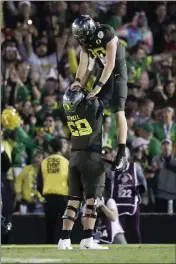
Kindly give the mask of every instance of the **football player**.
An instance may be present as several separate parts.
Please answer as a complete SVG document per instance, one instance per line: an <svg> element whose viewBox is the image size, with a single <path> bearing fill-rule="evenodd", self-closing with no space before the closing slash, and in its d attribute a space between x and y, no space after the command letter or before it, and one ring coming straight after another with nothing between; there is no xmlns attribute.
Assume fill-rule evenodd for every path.
<svg viewBox="0 0 176 264"><path fill-rule="evenodd" d="M84 223L83 238L80 244L80 249L108 249L96 243L93 239L93 232L97 214L96 210L97 204L97 198L102 196L104 190L105 180L104 164L101 157L102 135L102 122L103 110L101 104L97 98L95 97L91 99L87 100L85 95L81 89L76 89L74 92L68 89L63 98L63 106L64 108L68 126L71 132L71 140L72 146L71 155L69 163L69 199L67 207L63 217L63 227L61 237L58 244L58 249L72 249L70 238L71 231L81 202L83 199L83 192L86 200L86 208L84 216Z"/></svg>
<svg viewBox="0 0 176 264"><path fill-rule="evenodd" d="M75 80L71 86L72 89L75 89L75 86L84 87L85 83L85 79L88 75L87 72L93 70L94 64L96 61L101 69L100 73L95 82L93 90L88 94L87 99L97 95L103 103L105 108L110 106L113 113L115 113L117 132L118 130L118 152L112 169L121 170L126 169L127 165L127 160L125 156L125 150L127 134L127 124L124 111L127 94L127 70L125 56L125 48L116 36L113 28L107 25L103 25L95 22L93 19L86 15L79 16L81 17L76 18L72 25L72 32L74 36L78 41L81 46L80 61L77 71Z"/></svg>

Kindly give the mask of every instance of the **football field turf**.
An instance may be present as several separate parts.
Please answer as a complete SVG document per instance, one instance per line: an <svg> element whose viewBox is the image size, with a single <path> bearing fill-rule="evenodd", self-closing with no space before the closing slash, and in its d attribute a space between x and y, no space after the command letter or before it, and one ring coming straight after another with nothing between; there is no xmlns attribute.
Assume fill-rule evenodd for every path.
<svg viewBox="0 0 176 264"><path fill-rule="evenodd" d="M80 250L78 245L74 246L74 250L70 251L58 251L56 245L46 246L48 245L17 245L1 246L1 263L46 263L44 264L51 263L176 263L176 245L146 245L110 245L108 250Z"/></svg>

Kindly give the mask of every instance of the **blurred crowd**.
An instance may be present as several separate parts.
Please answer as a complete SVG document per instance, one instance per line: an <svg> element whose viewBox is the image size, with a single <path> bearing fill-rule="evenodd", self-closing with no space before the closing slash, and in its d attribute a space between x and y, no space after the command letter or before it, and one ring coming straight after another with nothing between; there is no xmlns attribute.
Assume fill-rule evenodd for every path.
<svg viewBox="0 0 176 264"><path fill-rule="evenodd" d="M158 176L163 168L167 176L168 171L176 174L176 164L174 155L176 151L176 124L175 120L176 100L176 2L146 2L132 1L128 2L110 1L98 2L88 1L50 1L6 1L1 4L2 29L1 36L1 104L2 110L12 105L18 111L22 124L14 130L1 129L3 145L12 163L12 167L8 174L8 180L13 184L15 201L19 202L23 199L36 206L29 208L28 212L42 212L43 197L36 191L36 178L41 162L48 154L48 145L53 136L60 136L62 143L62 155L69 159L71 148L70 135L61 106L62 96L69 85L73 82L79 61L79 54L80 48L77 42L73 38L71 32L71 24L76 17L82 14L87 14L102 23L111 25L119 38L126 47L126 57L128 72L128 85L129 91L126 106L126 114L128 125L128 134L127 145L131 153L131 159L139 164L142 168L148 184L148 191L143 198L142 211L155 211L155 205L158 182ZM114 118L110 111L106 108L103 125L103 154L105 158L114 159L117 143ZM90 91L98 70L96 67L89 80L86 88ZM163 210L164 201L171 200L161 196L158 212ZM27 212L20 206L21 213Z"/></svg>

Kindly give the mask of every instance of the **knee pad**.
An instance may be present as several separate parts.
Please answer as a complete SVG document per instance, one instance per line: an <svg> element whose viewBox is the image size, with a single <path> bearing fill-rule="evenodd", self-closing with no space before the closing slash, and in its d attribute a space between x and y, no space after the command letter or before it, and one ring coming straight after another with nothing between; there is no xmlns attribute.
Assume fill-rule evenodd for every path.
<svg viewBox="0 0 176 264"><path fill-rule="evenodd" d="M71 201L80 201L81 203L82 200L83 199L77 196L68 196L68 199Z"/></svg>
<svg viewBox="0 0 176 264"><path fill-rule="evenodd" d="M91 213L87 213L85 212L82 217L92 218L96 219L97 215L97 211L96 213L97 209L97 199L94 198L94 204L90 205L91 204L86 204L85 210L86 209L93 211Z"/></svg>
<svg viewBox="0 0 176 264"><path fill-rule="evenodd" d="M66 210L69 210L74 212L75 213L75 217L70 216L65 214L63 215L62 219L66 219L71 221L74 222L75 221L78 209L79 208L73 207L75 206L68 205L66 208Z"/></svg>

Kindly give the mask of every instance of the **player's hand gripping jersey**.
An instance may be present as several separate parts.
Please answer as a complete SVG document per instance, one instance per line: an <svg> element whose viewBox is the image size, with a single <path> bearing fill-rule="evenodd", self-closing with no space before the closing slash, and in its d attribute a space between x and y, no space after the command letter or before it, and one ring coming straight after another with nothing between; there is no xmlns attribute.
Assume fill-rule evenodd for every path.
<svg viewBox="0 0 176 264"><path fill-rule="evenodd" d="M72 151L73 150L77 150L75 151L83 150L87 150L94 151L100 153L101 153L102 137L102 110L101 103L95 98L91 100L87 101L84 97L83 100L75 107L70 109L66 106L68 101L64 99L63 104L65 111L68 126L71 132ZM82 93L82 91L77 91L79 92L75 92L75 97L77 93Z"/></svg>

